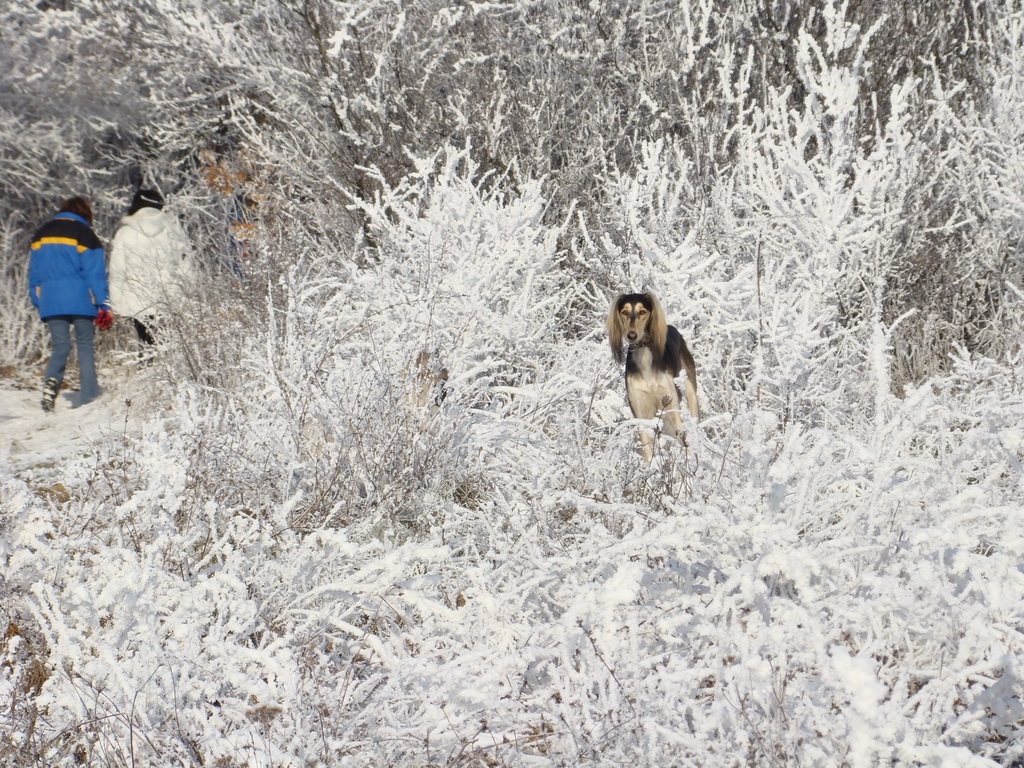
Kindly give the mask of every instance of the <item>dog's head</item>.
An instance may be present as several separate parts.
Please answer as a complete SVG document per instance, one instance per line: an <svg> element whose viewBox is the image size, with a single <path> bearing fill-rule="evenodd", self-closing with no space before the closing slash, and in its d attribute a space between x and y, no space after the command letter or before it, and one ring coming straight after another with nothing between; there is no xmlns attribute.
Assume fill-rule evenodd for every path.
<svg viewBox="0 0 1024 768"><path fill-rule="evenodd" d="M607 320L607 328L611 347L616 360L622 364L625 356L624 347L632 348L649 345L657 358L663 354L667 333L667 325L664 314L658 301L653 293L620 294L612 303Z"/></svg>

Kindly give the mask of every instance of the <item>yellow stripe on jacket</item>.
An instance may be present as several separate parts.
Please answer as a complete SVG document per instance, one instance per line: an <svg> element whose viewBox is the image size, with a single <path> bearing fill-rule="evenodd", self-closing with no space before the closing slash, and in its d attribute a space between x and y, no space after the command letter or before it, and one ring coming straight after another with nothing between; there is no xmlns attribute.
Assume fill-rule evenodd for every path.
<svg viewBox="0 0 1024 768"><path fill-rule="evenodd" d="M56 237L44 237L31 244L31 250L38 250L41 246L51 244L68 245L76 247L79 253L81 253L87 250L86 246L82 245L76 240L72 238Z"/></svg>

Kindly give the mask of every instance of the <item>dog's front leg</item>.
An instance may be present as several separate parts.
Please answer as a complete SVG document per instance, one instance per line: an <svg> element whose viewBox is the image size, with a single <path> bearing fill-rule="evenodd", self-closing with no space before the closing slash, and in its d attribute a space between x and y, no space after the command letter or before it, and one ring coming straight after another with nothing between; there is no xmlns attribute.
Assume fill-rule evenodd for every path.
<svg viewBox="0 0 1024 768"><path fill-rule="evenodd" d="M685 428L678 407L664 411L662 417L665 433L681 444L686 446Z"/></svg>
<svg viewBox="0 0 1024 768"><path fill-rule="evenodd" d="M697 398L695 374L689 373L684 383L685 391L685 396L689 412L695 422L700 420L699 406Z"/></svg>
<svg viewBox="0 0 1024 768"><path fill-rule="evenodd" d="M646 462L649 463L653 460L653 446L655 441L655 437L648 428L642 426L639 433L640 445L640 452Z"/></svg>

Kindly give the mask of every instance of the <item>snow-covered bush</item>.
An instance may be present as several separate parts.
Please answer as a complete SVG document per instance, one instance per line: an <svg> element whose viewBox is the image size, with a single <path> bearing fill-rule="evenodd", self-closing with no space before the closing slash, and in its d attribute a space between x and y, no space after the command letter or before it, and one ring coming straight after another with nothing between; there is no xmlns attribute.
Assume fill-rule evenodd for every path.
<svg viewBox="0 0 1024 768"><path fill-rule="evenodd" d="M708 422L689 431L690 450L662 440L653 465L641 461L595 308L590 338L567 338L559 312L581 287L561 272L535 187L503 194L480 182L469 152L448 152L422 162L422 173L365 208L378 246L359 263L332 256L297 263L272 289L265 327L242 353L245 387L215 390L184 383L169 412L113 439L105 452L67 464L61 493L8 479L3 583L10 602L3 684L14 702L2 736L15 754L37 755L49 764L330 765L808 764L819 765L1007 764L1020 757L1020 652L1021 535L1024 396L1016 368L961 354L949 375L932 379L897 400L886 383L891 335L852 336L865 384L802 390L804 401L831 413L820 420L790 412L741 381L730 395L732 368L701 365ZM664 290L673 311L695 326L696 346L729 361L756 358L756 312L734 333L736 297L724 290L729 250L710 251L695 237ZM435 407L410 404L422 349L448 370L447 396ZM624 281L659 276L657 236L643 233L644 256L619 262ZM789 280L763 279L764 307L776 308L794 299ZM743 252L735 269L756 296L756 261ZM811 324L820 305L793 303L790 317ZM831 355L817 365L839 385L847 380Z"/></svg>
<svg viewBox="0 0 1024 768"><path fill-rule="evenodd" d="M163 64L182 63L165 30L191 33L196 49L146 133L152 151L124 150L153 172L184 169L175 198L207 271L207 285L177 308L155 364L121 390L129 415L94 450L0 473L0 763L6 766L544 766L607 765L1012 766L1022 761L1024 422L1016 237L1021 199L1014 185L1020 12L992 24L995 109L947 97L952 65L937 61L928 92L896 68L880 74L870 51L892 28L857 24L865 8L791 1L756 19L748 4L611 3L606 21L589 5L485 4L404 12L394 3L261 4L204 9L156 0L118 51L148 44ZM654 290L697 356L703 422L687 425L687 447L660 437L652 463L643 462L602 327L617 290ZM493 72L486 41L512 17L536 21L520 84L606 83L564 94L580 120L535 142L534 165L495 162L496 138L528 142L530 128L481 127L486 148L445 133L433 65ZM905 278L931 246L969 281L999 279L980 344L960 345L977 287L951 286L941 307ZM74 10L3 11L46 53L45 21L73 35ZM248 261L235 271L225 220L240 197L249 205ZM644 130L573 144L616 105L642 103L645 109L615 118ZM391 96L418 99L431 128L404 149L414 123L389 108ZM589 180L554 173L553 145L598 172ZM339 50L301 48L310 30L332 31L344 19ZM14 358L25 353L20 315L1 338ZM43 174L40 147L19 146L17 155ZM114 172L101 185L111 206L125 186ZM479 109L502 116L500 82ZM364 133L343 122L350 106L367 125ZM205 166L199 156L217 136L224 142ZM718 105L714 115L688 115L692 104ZM988 223L956 217L988 207ZM103 39L90 23L76 44ZM891 86L867 106L871 82ZM439 39L467 46L450 59ZM92 135L82 127L68 158ZM25 237L20 218L4 239ZM370 79L342 81L348 66ZM593 197L564 203L573 188Z"/></svg>

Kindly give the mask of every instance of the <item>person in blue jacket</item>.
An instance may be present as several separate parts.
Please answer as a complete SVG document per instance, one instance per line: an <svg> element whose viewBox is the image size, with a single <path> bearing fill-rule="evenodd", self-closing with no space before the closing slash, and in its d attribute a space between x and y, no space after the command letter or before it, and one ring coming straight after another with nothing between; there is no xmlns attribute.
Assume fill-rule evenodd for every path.
<svg viewBox="0 0 1024 768"><path fill-rule="evenodd" d="M52 343L52 352L46 368L42 402L43 411L52 411L63 380L66 363L71 349L71 329L74 329L79 371L81 404L85 404L97 397L98 391L93 344L94 323L104 328L110 320L108 287L103 246L92 229L92 210L88 201L81 197L72 197L64 202L55 216L36 231L31 242L29 273L29 287L31 301L48 327Z"/></svg>

